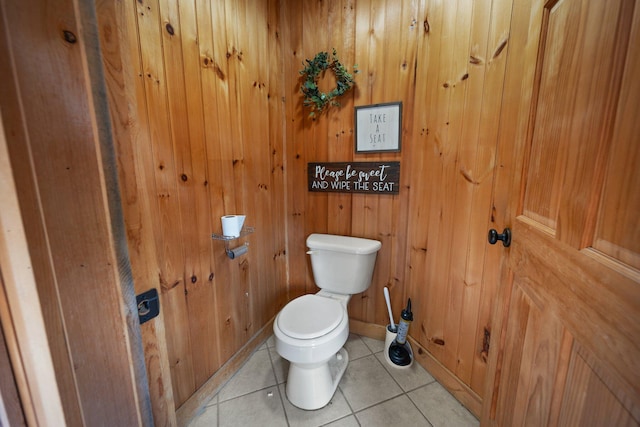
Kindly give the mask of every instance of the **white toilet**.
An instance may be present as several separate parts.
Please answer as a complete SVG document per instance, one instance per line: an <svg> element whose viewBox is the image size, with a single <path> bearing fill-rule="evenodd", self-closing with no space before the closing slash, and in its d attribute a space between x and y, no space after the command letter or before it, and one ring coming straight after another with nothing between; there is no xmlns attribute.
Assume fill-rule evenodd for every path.
<svg viewBox="0 0 640 427"><path fill-rule="evenodd" d="M317 294L304 295L289 302L276 317L273 325L277 353L290 362L286 388L287 399L294 405L305 410L312 410L324 407L331 399L348 364L348 355L343 346L349 335L347 305L352 295L364 291L370 286L377 253L381 246L379 241L354 237L320 234L311 234L306 241L316 285L321 289Z"/></svg>

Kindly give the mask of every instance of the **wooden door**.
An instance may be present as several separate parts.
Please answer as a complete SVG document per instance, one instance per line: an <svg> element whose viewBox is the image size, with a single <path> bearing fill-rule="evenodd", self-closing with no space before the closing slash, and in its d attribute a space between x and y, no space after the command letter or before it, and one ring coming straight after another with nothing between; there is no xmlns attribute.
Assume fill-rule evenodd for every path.
<svg viewBox="0 0 640 427"><path fill-rule="evenodd" d="M535 0L515 5L502 117L499 158L507 170L497 177L496 193L507 190L510 200L505 202L504 223L496 227L511 226L513 239L511 247L505 250L503 284L497 308L502 334L492 342L489 383L483 407L483 423L499 425L622 426L640 423L640 85L640 7L634 0L565 0L544 2Z"/></svg>
<svg viewBox="0 0 640 427"><path fill-rule="evenodd" d="M3 24L0 40L0 111L0 263L7 296L5 308L0 297L0 315L12 361L17 381L23 369L26 381L17 382L28 425L111 426L153 425L148 409L149 393L144 368L135 300L121 215L110 119L105 109L105 94L96 22L95 4L76 0L36 1L0 1L0 20ZM104 31L113 34L113 26Z"/></svg>

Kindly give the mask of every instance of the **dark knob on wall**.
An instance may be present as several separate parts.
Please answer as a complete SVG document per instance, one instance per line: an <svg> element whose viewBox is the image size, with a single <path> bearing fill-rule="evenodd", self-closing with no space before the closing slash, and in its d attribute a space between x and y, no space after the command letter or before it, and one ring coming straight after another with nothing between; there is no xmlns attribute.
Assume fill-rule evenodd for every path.
<svg viewBox="0 0 640 427"><path fill-rule="evenodd" d="M500 234L494 229L490 229L488 235L488 239L489 243L493 245L497 243L499 240L503 242L503 247L509 247L511 242L511 231L509 228L505 228L502 234Z"/></svg>

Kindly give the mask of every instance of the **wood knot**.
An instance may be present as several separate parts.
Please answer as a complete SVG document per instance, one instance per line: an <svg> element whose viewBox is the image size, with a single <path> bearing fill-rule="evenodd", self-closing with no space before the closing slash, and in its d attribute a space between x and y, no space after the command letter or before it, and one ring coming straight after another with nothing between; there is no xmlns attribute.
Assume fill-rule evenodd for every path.
<svg viewBox="0 0 640 427"><path fill-rule="evenodd" d="M175 31L173 27L170 23L167 23L165 26L167 32L172 36L175 34Z"/></svg>
<svg viewBox="0 0 640 427"><path fill-rule="evenodd" d="M180 280L177 280L172 283L168 283L163 277L159 275L159 281L161 288L162 291L168 291L176 287L180 284Z"/></svg>
<svg viewBox="0 0 640 427"><path fill-rule="evenodd" d="M474 185L478 185L481 183L473 178L468 172L463 169L461 169L460 172L466 181Z"/></svg>
<svg viewBox="0 0 640 427"><path fill-rule="evenodd" d="M225 80L225 75L221 68L216 64L213 65L215 65L214 70L218 78L223 81Z"/></svg>
<svg viewBox="0 0 640 427"><path fill-rule="evenodd" d="M506 39L504 39L498 46L495 51L492 57L494 59L496 59L501 53L507 45L508 40Z"/></svg>
<svg viewBox="0 0 640 427"><path fill-rule="evenodd" d="M68 30L63 30L63 36L64 40L70 44L75 44L77 41L77 36L72 32Z"/></svg>
<svg viewBox="0 0 640 427"><path fill-rule="evenodd" d="M445 345L445 341L441 338L434 338L433 337L432 342L437 345L443 346Z"/></svg>
<svg viewBox="0 0 640 427"><path fill-rule="evenodd" d="M480 65L484 62L483 61L482 59L472 55L470 55L469 62L472 64L476 65Z"/></svg>

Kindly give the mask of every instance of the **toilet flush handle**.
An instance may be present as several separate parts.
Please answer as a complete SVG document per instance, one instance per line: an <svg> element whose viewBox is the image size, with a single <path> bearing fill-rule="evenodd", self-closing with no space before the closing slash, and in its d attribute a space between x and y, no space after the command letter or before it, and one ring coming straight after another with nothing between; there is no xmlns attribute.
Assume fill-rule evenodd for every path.
<svg viewBox="0 0 640 427"><path fill-rule="evenodd" d="M309 255L310 255L314 253L314 251L310 250L305 253Z"/></svg>

